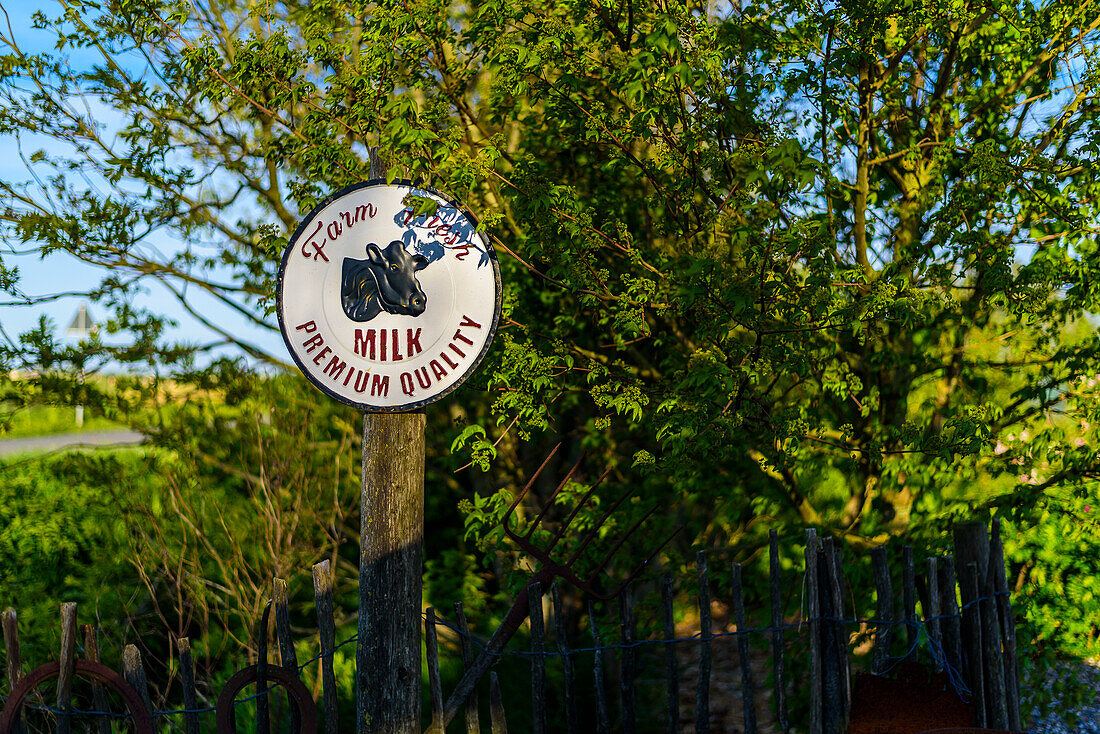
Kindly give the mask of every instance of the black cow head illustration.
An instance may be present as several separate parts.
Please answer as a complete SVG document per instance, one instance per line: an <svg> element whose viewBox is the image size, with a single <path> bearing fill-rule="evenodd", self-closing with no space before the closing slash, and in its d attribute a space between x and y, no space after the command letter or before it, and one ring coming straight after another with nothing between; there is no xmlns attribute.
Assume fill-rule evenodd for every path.
<svg viewBox="0 0 1100 734"><path fill-rule="evenodd" d="M393 314L418 316L425 311L427 298L416 279L415 273L425 268L430 261L420 254L410 255L400 241L393 241L383 251L373 242L366 246L367 260L348 258L343 260L341 299L344 311L349 318L358 322L369 321L383 311Z"/></svg>

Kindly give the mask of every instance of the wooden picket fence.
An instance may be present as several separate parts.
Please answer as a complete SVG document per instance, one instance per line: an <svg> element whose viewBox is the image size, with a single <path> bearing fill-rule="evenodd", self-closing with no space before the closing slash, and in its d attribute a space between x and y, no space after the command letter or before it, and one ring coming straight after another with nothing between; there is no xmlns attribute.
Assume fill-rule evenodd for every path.
<svg viewBox="0 0 1100 734"><path fill-rule="evenodd" d="M573 627L589 634L591 642L570 639L560 589L528 585L530 649L508 648L493 657L530 661L530 715L524 710L519 730L542 734L552 730L609 732L686 731L707 734L715 727L711 698L717 688L738 688L742 732L759 734L763 714L767 730L816 734L861 731L858 676L853 674L854 646L863 637L871 638L870 674L883 676L902 664L924 661L965 703L972 720L958 724L1022 732L1014 623L997 520L990 534L982 523L967 522L954 527L954 555L925 557L918 566L912 548L900 548L900 596L895 591L886 546L871 550L877 612L871 620L854 618L840 545L809 530L805 531L805 571L797 588L798 613L785 612L778 537L770 533L769 601L752 607L768 613L768 625L750 628L739 563L729 564L730 624L716 631L710 590L719 585L703 551L696 558L698 633L678 638L672 614L676 583L665 575L656 584L658 619L647 620L649 632L639 638L637 612L643 597L639 583L619 596L617 620L611 625L587 602L587 620ZM333 660L336 648L331 573L327 560L312 568L320 648L316 658L299 665L290 628L286 583L278 578L259 629L267 631L267 615L274 609L278 664L268 661L266 633L258 636L258 662L241 670L224 685L216 702L199 698L189 639L178 639L180 707L154 711L141 655L133 644L123 648L121 675L100 664L95 628L84 626L83 651L78 659L76 604L62 604L60 658L23 675L16 613L10 609L2 615L9 691L0 716L0 734L23 734L34 718L67 733L78 725L106 734L119 724L138 732L181 730L187 733L235 731L237 716L255 717L255 732L269 734L274 723L294 732L337 734L338 710L355 702L338 700ZM486 650L484 641L471 634L461 605L456 605L454 620L441 619L431 607L424 613L431 717L427 732L442 732L460 712L466 734L483 731L478 681L462 681L445 700L440 672L441 636L459 651L467 671ZM488 674L488 729L503 734L509 729L496 670ZM715 652L735 645L739 681L714 680ZM74 706L74 679L90 678L92 710ZM301 672L317 662L321 693L316 701L302 682ZM37 686L56 678L56 695L48 704L31 696ZM548 636L543 601L548 594L554 633ZM767 647L754 658L752 644L759 640ZM591 672L581 672L579 662L591 660ZM761 661L770 658L770 670L762 674ZM267 694L277 686L285 691L276 698Z"/></svg>

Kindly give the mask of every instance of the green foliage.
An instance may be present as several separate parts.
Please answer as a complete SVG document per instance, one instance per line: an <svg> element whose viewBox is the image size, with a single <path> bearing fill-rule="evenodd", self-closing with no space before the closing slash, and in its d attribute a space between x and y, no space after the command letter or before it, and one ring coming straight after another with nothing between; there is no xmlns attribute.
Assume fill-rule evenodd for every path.
<svg viewBox="0 0 1100 734"><path fill-rule="evenodd" d="M106 659L116 663L122 641L131 642L133 634L147 628L149 605L135 585L127 516L158 488L166 458L156 452L128 449L109 452L70 452L37 458L9 460L0 465L0 599L5 607L13 606L19 615L23 659L35 664L56 658L59 603L73 600L95 615L104 640L103 648Z"/></svg>
<svg viewBox="0 0 1100 734"><path fill-rule="evenodd" d="M195 370L196 347L166 341L163 316L133 307L133 292L150 278L174 290L184 308L194 308L184 288L199 289L267 329L277 251L302 214L332 191L369 176L371 149L388 164L388 177L412 177L443 189L470 209L502 256L506 316L490 359L450 415L432 413L433 436L481 473L437 477L445 492L429 501L429 524L455 547L431 549L433 583L448 600L468 594L490 563L516 556L492 523L550 446L562 440L571 459L588 452L575 481L580 488L608 469L604 486L573 520L585 528L627 487L635 492L609 519L599 540L613 540L654 507L659 509L612 562L619 574L679 525L664 562L682 568L696 548L724 545L746 555L762 547L769 530L813 524L857 550L899 535L931 539L959 517L1004 514L1017 529L1010 554L1023 579L1033 633L1072 652L1096 651L1096 630L1055 619L1100 619L1092 566L1067 559L1099 539L1084 507L1095 496L1097 428L1096 252L1098 123L1094 50L1100 13L1097 1L1006 5L899 0L828 8L781 0L716 8L693 2L615 8L561 0L204 5L201 12L156 0L122 0L109 7L73 6L37 23L59 34L56 53L26 54L11 39L0 79L0 134L46 136L58 144L31 162L45 189L0 181L7 247L69 252L105 270L93 296L114 310L110 345L86 344L85 353L172 376L195 391L159 435L209 458L177 483L191 493L210 470L240 497L269 486L267 441L293 460L277 466L300 482L339 482L327 461L350 443L347 425L305 430L302 417L324 402L300 393L288 423L254 424L253 376L234 365ZM6 364L60 365L43 331L5 349ZM279 359L207 319L215 344L278 367ZM77 105L92 97L119 116L118 136L88 122ZM547 502L569 463L559 460L533 488L523 512ZM161 405L156 379L126 392L127 406ZM547 525L563 522L582 495L572 487L546 515ZM484 555L472 561L453 510L461 494L467 536ZM65 60L74 45L103 55L83 68ZM443 589L444 568L474 576ZM23 298L6 267L0 276L13 298ZM184 243L178 249L151 247L157 236ZM577 546L571 532L558 550L566 556ZM236 430L243 444L213 440ZM102 192L78 174L112 185Z"/></svg>

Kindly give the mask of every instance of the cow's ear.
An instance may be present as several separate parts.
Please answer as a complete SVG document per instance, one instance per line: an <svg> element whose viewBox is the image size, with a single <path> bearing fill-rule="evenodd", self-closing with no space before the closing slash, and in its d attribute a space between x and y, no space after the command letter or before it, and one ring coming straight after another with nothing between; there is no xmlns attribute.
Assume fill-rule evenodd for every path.
<svg viewBox="0 0 1100 734"><path fill-rule="evenodd" d="M380 266L385 264L385 260L380 250L376 244L371 243L366 246L367 259L373 264Z"/></svg>
<svg viewBox="0 0 1100 734"><path fill-rule="evenodd" d="M428 266L429 260L423 255L418 254L411 257L414 264L414 272L419 271L423 269Z"/></svg>

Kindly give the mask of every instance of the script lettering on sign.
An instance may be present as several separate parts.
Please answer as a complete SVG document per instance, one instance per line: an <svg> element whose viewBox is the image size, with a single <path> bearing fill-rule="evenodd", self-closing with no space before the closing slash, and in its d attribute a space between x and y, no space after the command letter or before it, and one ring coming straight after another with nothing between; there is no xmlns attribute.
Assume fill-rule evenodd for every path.
<svg viewBox="0 0 1100 734"><path fill-rule="evenodd" d="M314 384L332 397L367 410L388 411L409 410L441 398L466 380L483 358L498 325L500 302L499 270L494 253L469 215L437 193L405 182L392 185L374 184L349 187L312 211L293 236L283 257L278 286L278 313L284 339L296 363ZM425 197L435 201L434 211L419 215L411 202Z"/></svg>

